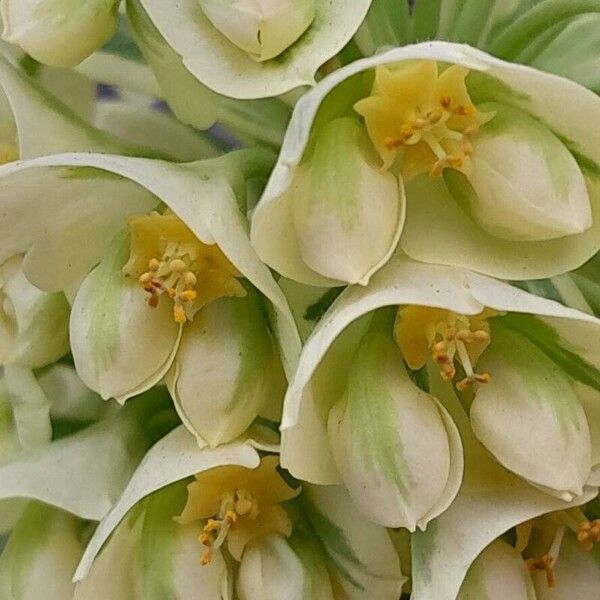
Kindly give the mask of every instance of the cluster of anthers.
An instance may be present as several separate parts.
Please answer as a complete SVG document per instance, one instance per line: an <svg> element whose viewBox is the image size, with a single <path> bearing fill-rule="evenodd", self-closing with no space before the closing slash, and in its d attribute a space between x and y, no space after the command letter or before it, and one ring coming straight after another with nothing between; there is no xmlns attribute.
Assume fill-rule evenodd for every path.
<svg viewBox="0 0 600 600"><path fill-rule="evenodd" d="M600 543L600 518L592 521L586 520L579 524L577 535L577 540L584 551L591 551L593 548L595 543Z"/></svg>
<svg viewBox="0 0 600 600"><path fill-rule="evenodd" d="M473 106L465 106L461 104L452 107L452 99L448 96L443 96L440 100L440 106L424 112L419 106L415 110L416 117L401 126L399 135L385 138L384 144L388 151L397 151L403 146L415 146L422 142L428 146L437 159L429 169L429 175L433 177L441 176L445 168L450 167L459 170L463 170L467 159L472 155L473 145L469 137L477 133L479 129L478 123L472 122L461 131L449 128L448 122L452 116L469 117L475 116L477 112ZM443 147L442 141L451 146L451 150Z"/></svg>
<svg viewBox="0 0 600 600"><path fill-rule="evenodd" d="M162 260L155 258L149 259L148 270L139 277L139 283L149 295L148 304L154 308L158 306L160 297L164 292L172 299L174 304L173 311L175 322L184 323L191 318L191 307L198 296L196 290L197 278L192 268L192 262L189 255L181 252L174 246L168 248Z"/></svg>
<svg viewBox="0 0 600 600"><path fill-rule="evenodd" d="M465 372L465 377L455 384L458 391L463 391L474 382L485 384L490 381L490 373L475 373L468 349L469 345L475 343L487 343L491 340L489 332L483 329L471 331L471 323L468 317L457 315L451 322L441 321L434 325L428 333L428 338L433 358L441 368L440 373L443 379L449 381L455 380L456 372L455 360L459 361Z"/></svg>
<svg viewBox="0 0 600 600"><path fill-rule="evenodd" d="M215 551L224 543L231 528L236 526L241 518L245 518L255 521L259 514L259 505L255 498L245 489L236 489L235 491L225 494L222 499L219 513L213 518L208 519L198 540L206 549L201 558L201 565L207 565L212 561Z"/></svg>

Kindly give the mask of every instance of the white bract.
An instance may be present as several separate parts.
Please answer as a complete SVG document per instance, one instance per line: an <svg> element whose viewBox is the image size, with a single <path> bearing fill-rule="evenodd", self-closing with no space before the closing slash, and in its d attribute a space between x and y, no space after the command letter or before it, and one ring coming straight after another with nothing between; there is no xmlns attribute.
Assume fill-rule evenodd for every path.
<svg viewBox="0 0 600 600"><path fill-rule="evenodd" d="M238 437L261 412L276 419L283 392L283 368L290 370L298 353L299 341L285 298L250 246L240 205L245 204L245 177L259 176L270 166L269 154L244 150L221 159L180 165L151 160L89 154L55 156L6 167L0 174L3 202L3 255L25 254L23 269L28 280L45 291L69 290L73 298L70 326L70 340L76 368L85 384L106 399L115 398L122 402L146 390L166 376L179 415L198 438L214 445ZM275 337L279 338L286 353L281 359Z"/></svg>
<svg viewBox="0 0 600 600"><path fill-rule="evenodd" d="M315 84L315 74L319 67L343 48L357 31L370 5L372 0L330 0L326 2L311 0L184 0L174 4L156 0L127 0L130 20L140 47L154 48L155 59L160 56L160 62L149 60L164 90L168 87L167 78L179 82L181 92L189 91L193 78L217 93L236 98L260 98L276 96L298 87ZM176 72L169 73L160 67L169 57ZM194 101L192 95L186 93L185 98Z"/></svg>
<svg viewBox="0 0 600 600"><path fill-rule="evenodd" d="M406 258L395 258L375 276L367 288L350 288L342 293L308 338L285 400L281 462L296 477L319 484L345 484L359 507L371 520L392 527L425 528L427 522L443 512L455 497L462 477L462 449L456 426L439 400L439 394L426 380L434 374L456 390L469 413L474 433L502 465L547 493L566 501L579 498L598 485L598 436L595 406L599 387L597 342L600 320L528 294L508 285L464 270L418 263Z"/></svg>
<svg viewBox="0 0 600 600"><path fill-rule="evenodd" d="M243 438L215 449L201 448L184 428L179 428L160 441L147 455L114 508L100 524L85 553L76 573L77 584L75 598L81 600L93 599L101 591L115 598L193 598L201 589L203 598L217 600L235 593L238 598L274 600L278 598L333 600L333 589L342 588L351 600L367 600L374 597L395 600L399 595L403 582L398 557L385 529L364 523L358 516L350 500L341 488L310 488L303 492L302 504L293 500L302 490L290 487L277 471L278 459L274 454L260 456L258 449L270 451L276 448L256 429L254 438ZM118 556L127 560L126 568L114 569ZM146 555L149 562L139 563L131 558L139 553Z"/></svg>
<svg viewBox="0 0 600 600"><path fill-rule="evenodd" d="M1 0L0 10L4 27L2 38L7 41L20 47L39 62L58 67L71 67L81 62L112 37L117 30L118 10L119 0Z"/></svg>
<svg viewBox="0 0 600 600"><path fill-rule="evenodd" d="M441 42L430 42L384 51L335 71L302 97L296 105L278 161L252 219L252 240L262 260L286 277L309 285L332 286L353 283L366 284L376 270L385 264L396 249L421 262L466 267L498 278L518 280L548 277L578 267L600 249L599 190L600 138L592 124L600 117L600 101L596 95L572 81L520 65L504 62L467 46Z"/></svg>

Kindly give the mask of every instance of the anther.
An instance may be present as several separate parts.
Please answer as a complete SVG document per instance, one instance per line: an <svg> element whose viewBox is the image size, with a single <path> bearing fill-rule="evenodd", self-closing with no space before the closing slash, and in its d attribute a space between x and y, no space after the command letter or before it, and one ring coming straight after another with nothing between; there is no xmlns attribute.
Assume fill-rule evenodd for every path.
<svg viewBox="0 0 600 600"><path fill-rule="evenodd" d="M155 258L151 258L148 264L148 266L150 271L155 272L159 270L160 266L160 262Z"/></svg>
<svg viewBox="0 0 600 600"><path fill-rule="evenodd" d="M545 571L547 580L548 587L552 588L556 587L557 583L556 575L553 569L554 563L554 558L549 554L545 554L542 558L538 559L533 558L526 560L526 564L529 571Z"/></svg>
<svg viewBox="0 0 600 600"><path fill-rule="evenodd" d="M187 267L186 263L183 260L179 259L174 259L170 262L169 266L171 270L177 273L182 273L186 271Z"/></svg>
<svg viewBox="0 0 600 600"><path fill-rule="evenodd" d="M577 539L582 549L589 552L593 549L595 543L600 543L600 518L593 521L585 521L580 523L577 535Z"/></svg>

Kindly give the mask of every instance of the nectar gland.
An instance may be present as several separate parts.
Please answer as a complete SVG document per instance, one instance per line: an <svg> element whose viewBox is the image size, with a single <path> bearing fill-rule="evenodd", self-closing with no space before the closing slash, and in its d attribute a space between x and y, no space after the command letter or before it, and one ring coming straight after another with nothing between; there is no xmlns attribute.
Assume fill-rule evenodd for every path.
<svg viewBox="0 0 600 600"><path fill-rule="evenodd" d="M140 285L148 295L148 305L154 309L159 305L160 297L165 294L173 301L173 319L181 325L191 319L203 306L220 297L246 296L245 290L239 279L243 276L230 262L216 244L203 244L177 216L170 212L162 214L154 212L148 215L137 215L129 218L129 228L131 236L131 252L129 262L122 268L125 277L136 277Z"/></svg>
<svg viewBox="0 0 600 600"><path fill-rule="evenodd" d="M354 109L364 118L368 133L383 161L383 169L391 167L402 150L401 174L407 180L425 172L434 177L440 176L446 168L452 168L468 175L471 168L470 158L473 151L472 139L483 125L494 117L494 113L481 113L472 102L465 81L470 70L458 65L450 66L441 71L436 61L419 60L392 66L381 65L376 68L374 85L371 94L355 104Z"/></svg>

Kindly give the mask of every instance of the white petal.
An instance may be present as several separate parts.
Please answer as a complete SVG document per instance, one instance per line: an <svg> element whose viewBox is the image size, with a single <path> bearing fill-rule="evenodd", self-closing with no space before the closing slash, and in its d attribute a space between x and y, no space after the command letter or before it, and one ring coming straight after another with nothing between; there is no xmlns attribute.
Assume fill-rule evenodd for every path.
<svg viewBox="0 0 600 600"><path fill-rule="evenodd" d="M169 387L180 417L193 434L213 447L232 440L244 432L266 404L276 403L283 395L284 377L265 322L259 296L254 290L249 290L246 298L223 298L212 302L196 315L193 322L186 325L181 344L174 363L174 371L169 378Z"/></svg>
<svg viewBox="0 0 600 600"><path fill-rule="evenodd" d="M535 594L531 577L521 556L513 547L503 540L496 540L484 549L471 566L456 600L502 600L510 598L512 600L535 600Z"/></svg>
<svg viewBox="0 0 600 600"><path fill-rule="evenodd" d="M390 332L387 336L382 333L369 333L363 338L351 366L347 391L329 413L328 429L333 454L345 484L360 509L370 520L389 527L404 527L414 532L418 522L421 527L427 526L420 521L427 515L443 494L450 474L450 447L445 425L434 400L411 382L404 368L401 354Z"/></svg>
<svg viewBox="0 0 600 600"><path fill-rule="evenodd" d="M304 570L300 560L283 536L275 534L271 534L250 545L244 552L239 572L236 590L241 600L277 600L284 598L291 600L304 600Z"/></svg>
<svg viewBox="0 0 600 600"><path fill-rule="evenodd" d="M111 38L117 27L117 0L3 0L0 6L4 25L3 39L19 46L38 61L55 66L68 67L76 65Z"/></svg>
<svg viewBox="0 0 600 600"><path fill-rule="evenodd" d="M128 258L129 246L128 237L117 241L116 245L99 266L86 277L77 294L71 313L71 346L77 372L86 385L100 394L104 399L115 398L121 402L150 388L162 378L170 368L180 340L181 326L173 320L172 303L166 298L162 298L157 308L153 309L148 306L145 292L138 283L125 278L122 268Z"/></svg>
<svg viewBox="0 0 600 600"><path fill-rule="evenodd" d="M492 327L492 342L478 362L478 369L491 375L491 383L478 386L470 412L471 421L475 435L505 467L535 484L554 491L555 495L567 499L581 495L591 469L591 442L587 418L566 374L525 336L501 327Z"/></svg>

